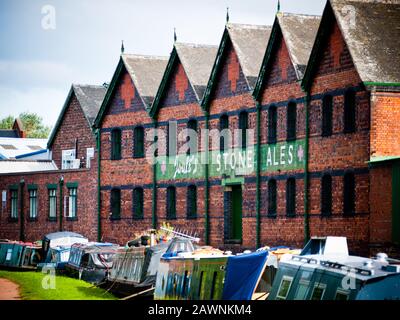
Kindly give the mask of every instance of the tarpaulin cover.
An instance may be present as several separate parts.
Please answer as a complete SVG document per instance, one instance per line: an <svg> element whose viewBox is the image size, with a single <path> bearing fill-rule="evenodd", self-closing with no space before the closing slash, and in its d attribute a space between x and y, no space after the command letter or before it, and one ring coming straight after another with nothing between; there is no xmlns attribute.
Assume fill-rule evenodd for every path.
<svg viewBox="0 0 400 320"><path fill-rule="evenodd" d="M250 300L255 289L255 287L266 262L268 255L268 251L257 252L248 254L244 254L236 256L229 256L227 264L223 294L222 299L225 300Z"/></svg>

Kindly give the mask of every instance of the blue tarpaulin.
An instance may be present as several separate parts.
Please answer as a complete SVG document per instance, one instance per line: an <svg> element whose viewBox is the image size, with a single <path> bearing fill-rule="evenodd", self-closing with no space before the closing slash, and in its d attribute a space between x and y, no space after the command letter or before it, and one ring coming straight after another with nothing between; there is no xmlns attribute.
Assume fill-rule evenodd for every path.
<svg viewBox="0 0 400 320"><path fill-rule="evenodd" d="M222 299L227 300L251 300L255 287L266 262L268 254L268 251L263 251L235 256L231 256L228 258L223 295Z"/></svg>

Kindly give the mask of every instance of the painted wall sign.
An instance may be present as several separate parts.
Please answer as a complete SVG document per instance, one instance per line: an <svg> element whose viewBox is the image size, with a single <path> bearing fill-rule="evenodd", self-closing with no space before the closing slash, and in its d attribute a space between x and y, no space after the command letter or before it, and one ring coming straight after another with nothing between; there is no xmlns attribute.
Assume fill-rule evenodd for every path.
<svg viewBox="0 0 400 320"><path fill-rule="evenodd" d="M213 151L209 152L209 177L236 176L244 176L254 174L256 169L256 150L253 146L246 149L242 149L238 148L229 150L225 152ZM279 170L291 170L302 169L304 166L304 140L296 140L289 142L281 142L274 144L266 144L261 146L261 172L273 172ZM180 154L174 157L159 156L157 159L157 180L194 179L200 179L204 177L205 173L205 153L201 152L193 155Z"/></svg>

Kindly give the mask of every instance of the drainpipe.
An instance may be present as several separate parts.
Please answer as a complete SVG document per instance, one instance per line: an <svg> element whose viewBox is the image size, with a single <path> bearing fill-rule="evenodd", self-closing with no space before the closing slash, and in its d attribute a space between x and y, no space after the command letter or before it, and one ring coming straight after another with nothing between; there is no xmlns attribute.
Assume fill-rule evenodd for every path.
<svg viewBox="0 0 400 320"><path fill-rule="evenodd" d="M308 169L309 147L309 116L310 100L311 100L309 91L307 89L306 96L306 101L305 108L306 106L305 119L305 153L304 176L304 243L307 243L310 237L309 214L309 179L308 175L309 175Z"/></svg>
<svg viewBox="0 0 400 320"><path fill-rule="evenodd" d="M101 215L101 134L100 129L96 129L97 155L97 241L100 242L102 237Z"/></svg>
<svg viewBox="0 0 400 320"><path fill-rule="evenodd" d="M25 226L24 207L24 191L25 181L23 177L20 181L20 198L21 196L20 203L20 220L21 218L20 227L20 241L25 241Z"/></svg>
<svg viewBox="0 0 400 320"><path fill-rule="evenodd" d="M256 248L260 248L261 244L261 202L260 184L261 158L261 105L257 100L256 104L257 116L256 130L257 134L256 141Z"/></svg>
<svg viewBox="0 0 400 320"><path fill-rule="evenodd" d="M157 159L153 159L155 160L153 164L153 185L152 204L152 225L153 229L156 229L157 227L157 178L156 174L157 164ZM153 119L153 125L154 129L157 129L157 123L156 119ZM157 148L159 147L157 146L156 146Z"/></svg>
<svg viewBox="0 0 400 320"><path fill-rule="evenodd" d="M61 233L62 229L63 211L63 202L64 204L63 197L63 192L64 178L62 175L59 180L60 197L59 206L60 216L59 214L60 219L59 224L59 230Z"/></svg>
<svg viewBox="0 0 400 320"><path fill-rule="evenodd" d="M205 166L205 203L204 201L205 207L205 219L204 223L205 231L205 244L209 246L210 240L209 219L209 160L210 162L209 155L209 136L207 133L206 137L206 141L205 145L206 147L204 151L205 153L205 157L206 161ZM205 111L205 128L208 132L209 126L209 112Z"/></svg>

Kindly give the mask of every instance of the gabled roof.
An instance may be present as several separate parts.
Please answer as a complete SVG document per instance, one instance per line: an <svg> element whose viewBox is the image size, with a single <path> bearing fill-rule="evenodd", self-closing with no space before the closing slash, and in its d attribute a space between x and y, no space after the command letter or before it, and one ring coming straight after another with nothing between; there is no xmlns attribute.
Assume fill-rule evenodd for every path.
<svg viewBox="0 0 400 320"><path fill-rule="evenodd" d="M91 129L97 114L99 112L100 106L104 98L107 89L103 86L72 84L71 88L69 92L60 114L49 138L47 146L50 149L54 141L56 135L62 123L65 114L70 104L71 99L74 93L86 119L88 123L89 128Z"/></svg>
<svg viewBox="0 0 400 320"><path fill-rule="evenodd" d="M165 70L168 61L168 57L130 54L122 54L120 58L112 79L106 94L94 123L94 127L99 127L103 118L105 112L112 98L122 72L125 68L131 77L133 82L146 109L149 110L156 94Z"/></svg>
<svg viewBox="0 0 400 320"><path fill-rule="evenodd" d="M253 94L256 99L258 99L265 79L266 74L271 62L274 48L277 39L277 35L280 31L286 46L298 80L302 79L315 39L321 19L321 16L299 14L285 13L278 12L276 16L272 29L271 34L257 81Z"/></svg>
<svg viewBox="0 0 400 320"><path fill-rule="evenodd" d="M180 43L175 42L168 63L168 64L159 87L150 112L151 116L155 115L167 87L167 83L169 80L170 76L177 58L180 61L191 85L198 101L200 102L203 97L215 58L219 47L211 45Z"/></svg>
<svg viewBox="0 0 400 320"><path fill-rule="evenodd" d="M128 54L122 54L121 56L125 66L130 75L135 86L142 100L148 109L153 101L164 72L168 59L167 57L151 56Z"/></svg>
<svg viewBox="0 0 400 320"><path fill-rule="evenodd" d="M311 83L316 61L322 49L323 40L327 35L327 31L335 18L338 24L340 30L347 45L355 67L361 79L366 84L389 85L400 86L400 56L399 52L400 44L400 0L329 0L325 7L322 20L310 58L310 63L307 67L302 85L305 88L309 87Z"/></svg>
<svg viewBox="0 0 400 320"><path fill-rule="evenodd" d="M222 66L222 57L225 51L226 43L230 40L237 55L241 67L249 88L253 88L256 83L259 71L271 31L271 26L253 25L245 24L227 23L219 46L217 55L210 75L205 93L202 102L202 107L205 108L208 104L212 91L213 91L218 71Z"/></svg>

